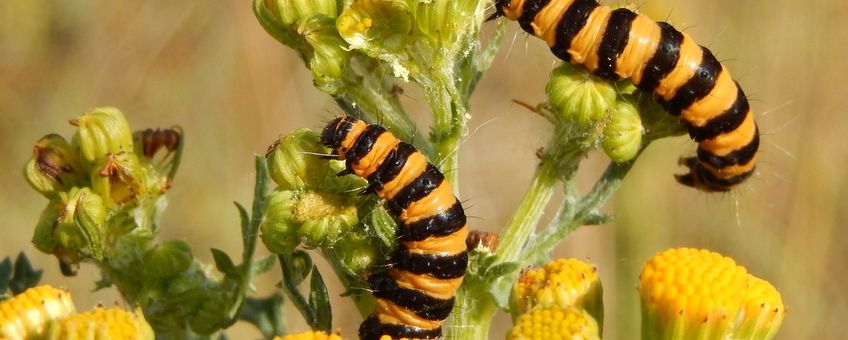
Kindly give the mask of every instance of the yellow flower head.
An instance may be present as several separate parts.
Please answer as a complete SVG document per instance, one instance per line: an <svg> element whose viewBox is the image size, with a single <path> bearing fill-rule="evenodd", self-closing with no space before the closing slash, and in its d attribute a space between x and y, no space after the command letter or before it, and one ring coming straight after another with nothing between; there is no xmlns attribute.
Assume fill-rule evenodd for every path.
<svg viewBox="0 0 848 340"><path fill-rule="evenodd" d="M779 292L767 281L749 275L749 283L743 304L743 317L740 329L737 333L737 338L754 339L771 339L777 332L783 320L786 313L786 309L782 302Z"/></svg>
<svg viewBox="0 0 848 340"><path fill-rule="evenodd" d="M736 264L734 260L711 251L687 248L678 248L664 251L656 255L646 263L641 272L639 288L642 301L643 339L735 338L739 333L741 320L747 319L753 313L761 314L761 304L768 310L783 310L779 297L772 287L748 274L745 268ZM777 317L771 317L772 321L776 321Z"/></svg>
<svg viewBox="0 0 848 340"><path fill-rule="evenodd" d="M594 319L584 310L579 308L570 307L568 308L538 308L528 313L522 314L515 322L513 327L507 335L507 340L525 340L590 339L599 339L598 325Z"/></svg>
<svg viewBox="0 0 848 340"><path fill-rule="evenodd" d="M94 340L123 339L148 340L154 339L154 334L152 329L145 319L140 309L132 313L117 307L109 308L98 307L88 312L74 314L63 319L52 325L45 339L56 340L60 339L73 340L79 339Z"/></svg>
<svg viewBox="0 0 848 340"><path fill-rule="evenodd" d="M511 303L514 314L526 313L536 308L543 308L554 307L563 308L575 306L585 309L602 324L603 316L602 288L596 267L575 259L559 259L550 262L538 269L524 271L520 276L513 287Z"/></svg>
<svg viewBox="0 0 848 340"><path fill-rule="evenodd" d="M31 288L15 296L0 303L0 338L19 339L42 335L49 323L72 313L76 310L68 292L48 285L43 285Z"/></svg>
<svg viewBox="0 0 848 340"><path fill-rule="evenodd" d="M343 340L340 336L336 334L328 334L322 331L308 331L300 333L287 335L280 337L279 335L272 340Z"/></svg>

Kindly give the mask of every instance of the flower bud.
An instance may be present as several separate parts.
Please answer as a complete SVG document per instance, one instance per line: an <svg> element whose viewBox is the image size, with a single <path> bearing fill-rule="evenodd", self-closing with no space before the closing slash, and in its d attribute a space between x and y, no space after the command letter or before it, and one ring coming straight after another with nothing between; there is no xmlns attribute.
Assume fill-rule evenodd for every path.
<svg viewBox="0 0 848 340"><path fill-rule="evenodd" d="M137 199L139 195L147 194L146 180L148 173L144 171L143 167L138 158L134 153L128 152L123 152L116 154L110 154L101 161L97 163L92 174L91 184L92 190L104 198L104 200L109 206L125 204Z"/></svg>
<svg viewBox="0 0 848 340"><path fill-rule="evenodd" d="M41 138L35 145L33 149L33 156L26 165L24 172L25 177L32 188L48 198L54 197L58 191L65 191L74 186L80 186L87 182L78 157L78 151L67 142L62 136L55 134L50 134Z"/></svg>
<svg viewBox="0 0 848 340"><path fill-rule="evenodd" d="M587 310L599 324L603 324L603 296L602 287L596 267L575 259L558 259L545 264L543 268L523 271L514 285L510 301L511 307L514 314L523 314L537 308L543 308L554 307L558 308L577 307Z"/></svg>
<svg viewBox="0 0 848 340"><path fill-rule="evenodd" d="M379 245L369 238L364 233L356 232L349 232L335 244L333 250L336 257L345 269L352 275L357 276L363 273L376 259L380 259Z"/></svg>
<svg viewBox="0 0 848 340"><path fill-rule="evenodd" d="M335 94L338 90L336 80L342 77L344 71L348 66L350 54L347 44L341 37L336 29L336 20L323 16L313 16L301 21L297 29L298 33L304 37L306 41L312 48L312 54L309 60L309 65L316 87L330 94Z"/></svg>
<svg viewBox="0 0 848 340"><path fill-rule="evenodd" d="M74 140L79 144L84 159L91 163L102 163L107 157L107 155L133 151L132 135L127 122L123 114L117 108L111 107L105 107L101 108L96 108L89 112L84 114L77 119L71 122L79 128Z"/></svg>
<svg viewBox="0 0 848 340"><path fill-rule="evenodd" d="M402 52L409 46L413 39L411 10L407 2L400 0L354 0L351 5L342 11L337 20L337 29L342 38L349 44L351 49L360 50L373 58L381 60L391 65L394 75L403 79L407 79L409 74L409 56Z"/></svg>
<svg viewBox="0 0 848 340"><path fill-rule="evenodd" d="M358 224L356 201L349 197L338 194L328 193L321 193L308 191L302 193L299 198L294 210L294 218L301 223L298 234L304 242L305 246L312 248L321 246L328 247L333 245L346 233Z"/></svg>
<svg viewBox="0 0 848 340"><path fill-rule="evenodd" d="M169 129L148 129L140 131L136 131L133 135L134 144L136 149L135 152L144 162L152 165L157 172L172 179L180 162L184 141L182 128L177 127Z"/></svg>
<svg viewBox="0 0 848 340"><path fill-rule="evenodd" d="M293 217L294 212L294 208L297 203L297 198L295 192L291 191L278 189L270 194L266 200L266 208L260 228L260 236L263 242L270 252L276 254L284 254L289 253L295 249L300 243L300 236L296 233L300 225Z"/></svg>
<svg viewBox="0 0 848 340"><path fill-rule="evenodd" d="M687 248L677 248L663 251L649 260L641 270L639 288L642 304L643 339L681 339L708 338L712 339L733 338L736 329L740 310L745 297L749 276L744 267L739 266L731 259L710 251Z"/></svg>
<svg viewBox="0 0 848 340"><path fill-rule="evenodd" d="M516 319L511 330L507 336L507 340L521 340L552 339L554 335L559 339L583 339L587 340L600 339L599 334L599 326L591 316L587 312L582 309L574 307L568 307L566 308L539 308L527 313L523 314Z"/></svg>
<svg viewBox="0 0 848 340"><path fill-rule="evenodd" d="M415 22L419 32L428 38L435 46L454 50L454 46L458 46L470 35L476 34L484 18L481 5L485 5L486 1L472 0L434 0L417 2L413 4L415 10Z"/></svg>
<svg viewBox="0 0 848 340"><path fill-rule="evenodd" d="M743 304L743 309L744 317L738 330L735 334L735 338L742 339L772 339L779 329L786 314L786 309L783 304L780 294L769 282L750 275L748 277L748 286Z"/></svg>
<svg viewBox="0 0 848 340"><path fill-rule="evenodd" d="M617 94L615 87L612 83L596 77L582 67L565 63L553 70L546 88L549 103L553 109L558 125L570 127L578 127L582 130L592 130L605 121L609 111L616 102Z"/></svg>
<svg viewBox="0 0 848 340"><path fill-rule="evenodd" d="M623 162L628 161L637 156L642 146L642 137L643 131L641 119L636 107L627 101L619 100L614 106L610 113L609 120L605 126L601 143L606 154L615 162Z"/></svg>
<svg viewBox="0 0 848 340"><path fill-rule="evenodd" d="M41 285L27 290L9 299L0 302L0 338L9 339L19 339L42 338L46 329L50 323L67 316L76 311L70 295L67 291L47 285Z"/></svg>
<svg viewBox="0 0 848 340"><path fill-rule="evenodd" d="M127 339L150 340L154 339L154 334L152 329L145 319L140 309L136 309L134 314L117 307L109 308L98 307L88 312L74 314L59 321L52 325L45 339L54 340L60 339L75 340L94 340Z"/></svg>
<svg viewBox="0 0 848 340"><path fill-rule="evenodd" d="M322 331L307 331L302 333L292 334L286 335L281 337L279 336L274 337L273 340L343 340L340 336L336 334L328 334Z"/></svg>
<svg viewBox="0 0 848 340"><path fill-rule="evenodd" d="M160 280L165 280L183 272L193 263L193 257L189 246L186 242L179 240L168 240L163 242L151 249L144 255L145 269L145 277Z"/></svg>
<svg viewBox="0 0 848 340"><path fill-rule="evenodd" d="M319 141L318 135L309 130L304 128L283 136L273 145L269 149L267 155L269 172L271 177L282 190L299 190L316 187L324 178L336 175L329 173L327 160L322 159L314 154L320 154L325 152Z"/></svg>
<svg viewBox="0 0 848 340"><path fill-rule="evenodd" d="M58 197L51 201L42 213L34 234L33 243L39 250L56 255L62 261L67 264L75 264L84 259L91 259L98 260L102 258L102 240L104 236L103 228L106 216L106 210L102 198L87 188L73 188L69 191L60 193Z"/></svg>

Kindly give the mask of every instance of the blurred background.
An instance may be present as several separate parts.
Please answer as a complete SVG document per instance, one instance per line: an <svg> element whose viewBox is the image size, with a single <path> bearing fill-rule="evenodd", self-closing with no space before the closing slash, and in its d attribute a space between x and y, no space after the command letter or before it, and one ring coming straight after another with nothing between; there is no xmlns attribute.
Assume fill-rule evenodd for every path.
<svg viewBox="0 0 848 340"><path fill-rule="evenodd" d="M311 76L295 54L268 36L255 20L248 1L79 1L1 0L0 5L0 199L1 256L14 256L22 250L46 273L42 281L69 288L80 310L119 303L121 297L111 288L92 293L98 272L84 265L79 277L63 278L53 257L38 253L30 243L33 228L47 201L27 186L20 173L35 141L51 131L69 136L73 131L67 121L93 107L111 105L122 109L134 129L180 125L186 130L186 152L163 218L161 239L179 238L190 242L196 255L211 264L210 246L238 255L241 251L237 214L232 201L250 202L253 178L253 154L261 154L278 135L301 127L320 128L327 119L340 113L328 97L311 87ZM732 257L756 275L776 285L789 311L778 339L836 339L848 332L848 293L843 285L848 278L848 232L844 228L848 215L848 167L846 91L848 40L848 2L837 0L705 1L639 0L640 11L658 20L668 20L707 46L726 64L749 96L763 135L758 173L736 191L726 194L705 194L676 184L671 175L684 171L676 165L677 157L694 154L695 144L682 137L660 141L647 149L608 208L617 215L616 223L581 229L558 247L557 254L596 262L605 287L606 335L611 339L626 339L639 329L637 278L641 264L658 251L677 246L705 247ZM550 130L544 120L509 101L516 98L531 103L544 101L543 85L556 62L539 40L517 32L514 23L490 72L483 79L471 103L472 115L460 165L461 196L467 203L472 228L499 231L521 198L534 169L536 149L543 145ZM337 329L352 339L359 322L349 302L341 298L334 305ZM599 152L585 162L580 174L584 191L592 184L607 162ZM423 125L428 119L420 91L406 83L404 99ZM259 295L270 294L281 275L275 270L258 278L256 283ZM244 324L227 331L231 338L256 338L260 334ZM287 315L292 332L306 327L293 309ZM501 338L505 328L493 330L492 338Z"/></svg>

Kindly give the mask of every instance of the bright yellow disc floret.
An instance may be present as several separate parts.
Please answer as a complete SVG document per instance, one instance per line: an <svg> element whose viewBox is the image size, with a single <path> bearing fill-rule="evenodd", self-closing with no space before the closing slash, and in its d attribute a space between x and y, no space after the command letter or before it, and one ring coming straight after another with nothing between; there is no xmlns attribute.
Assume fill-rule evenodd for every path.
<svg viewBox="0 0 848 340"><path fill-rule="evenodd" d="M60 339L71 340L81 339L92 340L125 339L154 339L154 332L139 309L134 312L129 312L118 307L108 308L97 307L87 312L74 314L63 319L52 325L48 333L47 339L56 340Z"/></svg>
<svg viewBox="0 0 848 340"><path fill-rule="evenodd" d="M75 311L74 305L68 292L48 285L44 285L31 288L15 296L0 303L0 338L17 339L42 335L49 323L70 314Z"/></svg>
<svg viewBox="0 0 848 340"><path fill-rule="evenodd" d="M563 308L573 306L587 308L594 316L599 317L592 312L593 306L584 306L584 303L591 305L601 305L602 294L601 285L597 272L597 268L584 262L574 259L558 259L545 264L542 268L524 271L520 276L513 288L512 297L513 307L516 313L525 313L537 307L558 307Z"/></svg>
<svg viewBox="0 0 848 340"><path fill-rule="evenodd" d="M579 308L570 307L568 308L537 308L531 312L520 315L514 323L513 327L507 335L507 340L532 340L599 339L598 330L598 326L594 319L584 310Z"/></svg>
<svg viewBox="0 0 848 340"><path fill-rule="evenodd" d="M279 335L272 340L343 340L340 336L336 334L328 334L322 331L308 331L300 333L287 335L280 337Z"/></svg>

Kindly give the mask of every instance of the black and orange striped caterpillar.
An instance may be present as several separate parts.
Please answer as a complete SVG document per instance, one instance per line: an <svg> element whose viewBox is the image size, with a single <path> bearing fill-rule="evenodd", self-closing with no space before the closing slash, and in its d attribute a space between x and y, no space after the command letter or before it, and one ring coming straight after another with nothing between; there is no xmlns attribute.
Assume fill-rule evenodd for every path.
<svg viewBox="0 0 848 340"><path fill-rule="evenodd" d="M386 201L386 207L399 221L396 236L400 241L390 260L390 269L370 274L368 281L376 299L376 310L362 323L359 332L361 340L375 340L387 335L393 338L412 338L431 339L441 337L441 321L448 317L453 307L455 292L462 282L468 262L466 239L468 232L465 213L460 202L454 195L450 185L436 166L428 162L423 154L409 144L401 141L379 125L370 125L353 117L341 117L331 121L321 133L321 143L332 150L334 157L346 161L346 170L339 175L352 174L366 179L368 183L367 192L373 192Z"/></svg>
<svg viewBox="0 0 848 340"><path fill-rule="evenodd" d="M655 21L625 8L612 9L593 0L495 0L496 13L489 20L502 16L518 22L523 30L545 41L555 56L569 63L582 64L599 77L610 80L629 79L641 90L654 95L667 112L680 118L688 130L690 137L699 143L696 157L683 158L680 162L691 170L688 174L675 176L680 183L706 191L727 191L751 176L755 168L755 158L759 145L759 133L745 95L729 73L707 48L697 45L690 36L677 30L668 23Z"/></svg>

